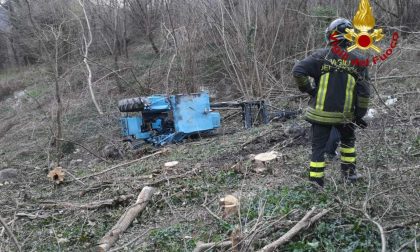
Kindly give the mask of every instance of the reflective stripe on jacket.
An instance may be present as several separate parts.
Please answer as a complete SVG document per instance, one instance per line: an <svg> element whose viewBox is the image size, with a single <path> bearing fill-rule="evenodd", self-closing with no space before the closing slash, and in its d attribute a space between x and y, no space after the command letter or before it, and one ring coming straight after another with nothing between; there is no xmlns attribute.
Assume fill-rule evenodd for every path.
<svg viewBox="0 0 420 252"><path fill-rule="evenodd" d="M369 98L370 94L368 76L368 72L366 67L353 65L351 63L358 59L359 62L366 59L359 54L352 52L348 53L348 60L344 60L335 54L328 48L319 50L312 55L297 63L293 69L293 75L299 88L303 92L309 92L312 96L306 114L306 119L310 122L324 124L340 124L352 122L355 117L361 118L365 115L369 104ZM314 78L316 86L312 88L308 79L309 76Z"/></svg>

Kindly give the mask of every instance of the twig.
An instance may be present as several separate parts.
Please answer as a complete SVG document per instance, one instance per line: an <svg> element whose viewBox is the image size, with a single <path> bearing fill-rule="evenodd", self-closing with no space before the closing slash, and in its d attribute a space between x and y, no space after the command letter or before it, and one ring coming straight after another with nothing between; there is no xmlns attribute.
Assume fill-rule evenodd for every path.
<svg viewBox="0 0 420 252"><path fill-rule="evenodd" d="M384 230L380 223L372 219L370 215L368 214L367 207L369 200L373 199L373 197L368 197L368 193L366 196L366 200L364 201L362 211L364 215L366 218L377 226L380 232L381 242L381 252L386 252L386 246L387 246L386 242L386 238ZM369 174L369 178L368 189L369 191L371 187L371 177L370 170L368 170Z"/></svg>
<svg viewBox="0 0 420 252"><path fill-rule="evenodd" d="M255 137L254 137L251 139L242 144L241 147L243 148L252 143L263 137L267 136L268 134L272 133L272 130L268 130L263 132L262 133Z"/></svg>
<svg viewBox="0 0 420 252"><path fill-rule="evenodd" d="M146 235L151 229L150 229L146 231L141 234L134 239L133 239L127 243L122 245L123 246L110 250L110 252L114 252L125 249L128 249L128 245L129 246L134 243L138 240Z"/></svg>
<svg viewBox="0 0 420 252"><path fill-rule="evenodd" d="M77 179L82 180L88 178L93 177L104 174L108 172L116 169L119 168L136 163L143 160L156 156L163 153L167 152L167 149L164 149L160 151L154 153L140 158L135 160L130 161L125 163L119 164L103 171L88 175L79 178Z"/></svg>
<svg viewBox="0 0 420 252"><path fill-rule="evenodd" d="M67 170L65 169L62 170L69 175L69 176L73 178L73 180L77 181L78 182L84 186L85 186L87 185L80 180Z"/></svg>
<svg viewBox="0 0 420 252"><path fill-rule="evenodd" d="M401 18L396 14L387 9L376 0L374 0L374 3L381 9L385 12L388 13L393 16L397 18Z"/></svg>
<svg viewBox="0 0 420 252"><path fill-rule="evenodd" d="M401 228L405 228L405 227L419 223L420 223L420 218L418 218L416 219L404 222L398 224L392 225L385 227L385 230L388 231L394 229Z"/></svg>
<svg viewBox="0 0 420 252"><path fill-rule="evenodd" d="M131 195L121 195L114 199L102 200L84 204L77 203L63 202L48 204L41 205L44 209L57 208L79 209L84 209L91 210L106 207L114 206L128 201L134 198L134 195L130 194Z"/></svg>
<svg viewBox="0 0 420 252"><path fill-rule="evenodd" d="M375 79L379 80L383 80L396 79L400 79L415 78L420 78L420 75L405 75L403 76L392 76L378 77Z"/></svg>
<svg viewBox="0 0 420 252"><path fill-rule="evenodd" d="M172 58L169 65L167 74L166 79L166 94L169 94L169 80L170 74L172 67L174 61L177 55L177 53L175 53Z"/></svg>
<svg viewBox="0 0 420 252"><path fill-rule="evenodd" d="M278 151L282 150L287 147L294 142L294 140L298 139L302 136L300 136L296 138L287 139L281 142L276 144L272 147L271 148L272 152L274 150L281 145L282 145L280 149L276 150Z"/></svg>
<svg viewBox="0 0 420 252"><path fill-rule="evenodd" d="M226 224L228 223L214 213L207 207L203 205L202 207L206 209L209 213L211 215L216 219L221 222L225 224Z"/></svg>
<svg viewBox="0 0 420 252"><path fill-rule="evenodd" d="M46 219L52 216L57 215L59 214L50 215L48 214L39 214L39 212L35 213L37 214L31 214L22 212L20 213L16 213L15 216L21 218L25 217L31 219L31 220L36 219Z"/></svg>
<svg viewBox="0 0 420 252"><path fill-rule="evenodd" d="M15 236L10 229L7 224L5 220L0 216L0 221L3 226L10 237L11 237L19 252L22 251L20 246Z"/></svg>
<svg viewBox="0 0 420 252"><path fill-rule="evenodd" d="M193 170L187 172L183 174L177 175L172 176L163 178L158 180L146 183L144 184L150 186L155 186L161 183L170 181L171 180L184 177L192 173L195 173L197 169L193 169Z"/></svg>
<svg viewBox="0 0 420 252"><path fill-rule="evenodd" d="M287 243L288 242L297 234L302 230L307 228L315 222L317 221L329 212L332 209L325 209L323 210L319 213L314 216L312 216L316 209L314 206L295 226L294 226L285 234L275 241L269 244L262 248L259 252L270 252L274 251L279 247Z"/></svg>
<svg viewBox="0 0 420 252"><path fill-rule="evenodd" d="M98 79L93 82L92 81L92 85L93 85L102 80L110 76L119 72L123 72L122 71L130 69L131 71L132 67L127 67L125 68L114 70L109 73Z"/></svg>
<svg viewBox="0 0 420 252"><path fill-rule="evenodd" d="M256 237L251 239L250 244L254 243L253 242L252 240L254 240L258 241L281 229L281 225L276 225L286 218L288 216L292 214L294 214L299 210L291 210L291 211L281 217L270 224L255 231L255 235L251 235ZM262 233L258 235L256 235L256 234L258 233Z"/></svg>
<svg viewBox="0 0 420 252"><path fill-rule="evenodd" d="M90 153L94 156L98 158L107 163L109 163L111 162L97 154L90 150L88 148L81 144L76 142L64 139L57 139L58 141L62 141L66 142L79 146L84 149Z"/></svg>
<svg viewBox="0 0 420 252"><path fill-rule="evenodd" d="M333 17L331 16L324 16L312 15L302 12L302 11L289 8L286 8L287 11L292 11L305 16L307 17L314 18L320 18L329 19Z"/></svg>
<svg viewBox="0 0 420 252"><path fill-rule="evenodd" d="M417 239L420 238L420 234L417 235L411 240L405 243L397 250L394 252L399 252L403 250L403 249L409 245L414 242L416 242Z"/></svg>

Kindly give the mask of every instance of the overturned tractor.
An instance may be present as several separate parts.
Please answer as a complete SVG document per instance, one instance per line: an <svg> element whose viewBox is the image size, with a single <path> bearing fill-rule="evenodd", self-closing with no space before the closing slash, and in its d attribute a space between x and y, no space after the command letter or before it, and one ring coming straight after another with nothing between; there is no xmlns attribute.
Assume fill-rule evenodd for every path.
<svg viewBox="0 0 420 252"><path fill-rule="evenodd" d="M191 135L210 132L220 127L221 118L220 113L212 111L210 107L210 101L208 93L202 91L201 93L186 95L175 95L169 96L157 95L127 99L121 100L118 105L120 111L127 114L120 119L123 135L127 141L133 141L137 145L143 141L160 146L170 143L178 142Z"/></svg>

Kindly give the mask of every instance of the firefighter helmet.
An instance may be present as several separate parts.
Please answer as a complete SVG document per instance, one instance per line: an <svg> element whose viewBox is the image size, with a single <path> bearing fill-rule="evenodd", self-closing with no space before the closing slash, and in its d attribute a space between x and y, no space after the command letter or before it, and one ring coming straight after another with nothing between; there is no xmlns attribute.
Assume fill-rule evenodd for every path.
<svg viewBox="0 0 420 252"><path fill-rule="evenodd" d="M325 32L325 36L328 43L330 46L333 42L342 44L342 41L346 41L346 38L343 36L346 34L346 30L347 28L352 29L353 27L352 22L344 18L339 18L335 20L331 22L331 23L327 28Z"/></svg>

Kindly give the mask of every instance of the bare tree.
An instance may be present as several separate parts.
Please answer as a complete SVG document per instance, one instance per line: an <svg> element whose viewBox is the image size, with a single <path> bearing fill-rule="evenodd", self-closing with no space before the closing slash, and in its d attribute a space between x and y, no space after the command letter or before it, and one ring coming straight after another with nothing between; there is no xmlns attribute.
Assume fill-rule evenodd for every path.
<svg viewBox="0 0 420 252"><path fill-rule="evenodd" d="M141 32L145 33L147 39L152 47L153 51L157 54L161 53L155 41L155 31L159 28L160 24L159 25L159 20L161 16L161 11L163 8L163 3L166 1L158 0L127 0L129 6L131 11L133 21L137 26Z"/></svg>
<svg viewBox="0 0 420 252"><path fill-rule="evenodd" d="M92 44L93 39L92 32L88 15L86 9L85 0L78 0L79 3L82 8L86 26L83 23L79 18L81 28L82 30L82 37L84 46L82 50L83 52L83 61L85 65L87 72L87 82L91 98L99 114L102 115L103 113L96 99L92 84L92 71L89 62L89 50Z"/></svg>

